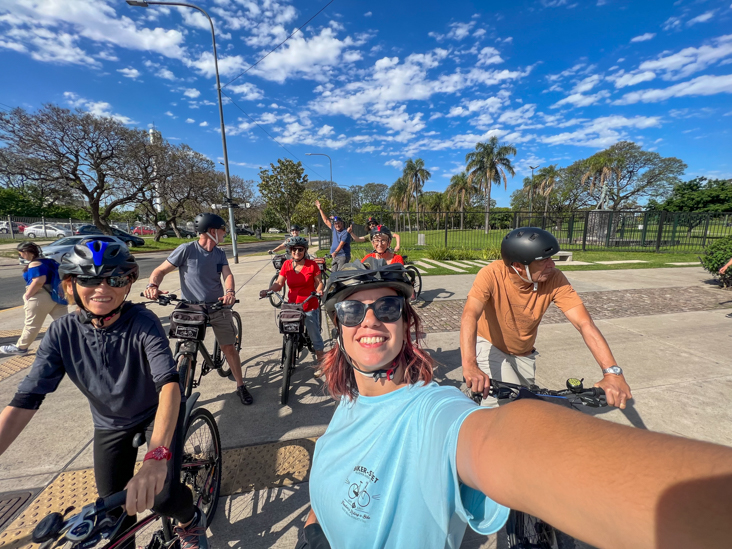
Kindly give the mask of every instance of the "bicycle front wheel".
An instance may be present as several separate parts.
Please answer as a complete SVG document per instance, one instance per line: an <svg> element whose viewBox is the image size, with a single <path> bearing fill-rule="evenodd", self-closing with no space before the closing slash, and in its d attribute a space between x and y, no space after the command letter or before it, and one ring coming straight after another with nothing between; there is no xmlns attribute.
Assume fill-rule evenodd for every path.
<svg viewBox="0 0 732 549"><path fill-rule="evenodd" d="M286 406L288 401L290 388L290 381L292 372L295 366L295 362L297 357L297 345L296 338L292 335L288 335L285 344L283 356L283 376L280 394L281 405Z"/></svg>
<svg viewBox="0 0 732 549"><path fill-rule="evenodd" d="M183 384L186 398L190 396L192 392L195 373L195 362L191 355L185 354L179 357L178 364L178 370L181 381Z"/></svg>
<svg viewBox="0 0 732 549"><path fill-rule="evenodd" d="M215 419L209 411L203 408L196 408L191 415L186 430L181 473L181 481L190 488L193 494L194 504L198 506L206 516L206 526L210 525L217 507L220 492L222 473L222 457L220 436Z"/></svg>
<svg viewBox="0 0 732 549"><path fill-rule="evenodd" d="M217 341L215 341L213 355L214 363L221 366L216 370L221 377L228 377L231 373L231 368ZM232 310L232 314L236 336L235 347L237 354L240 352L242 339L242 323L241 318L238 312Z"/></svg>
<svg viewBox="0 0 732 549"><path fill-rule="evenodd" d="M273 307L280 308L282 304L285 300L286 285L284 285L279 292L274 292L268 296L270 302ZM270 282L269 288L278 280L279 273L274 275Z"/></svg>
<svg viewBox="0 0 732 549"><path fill-rule="evenodd" d="M421 293L422 287L422 280L421 275L416 267L410 265L406 267L406 270L411 272L412 274L414 293L411 299L412 301L416 301L419 297Z"/></svg>

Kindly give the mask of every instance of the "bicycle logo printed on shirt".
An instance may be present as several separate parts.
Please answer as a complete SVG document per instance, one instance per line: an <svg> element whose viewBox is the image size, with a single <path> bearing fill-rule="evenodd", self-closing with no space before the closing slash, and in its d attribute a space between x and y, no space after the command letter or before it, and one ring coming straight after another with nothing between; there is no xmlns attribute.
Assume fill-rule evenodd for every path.
<svg viewBox="0 0 732 549"><path fill-rule="evenodd" d="M365 485L363 485L363 481L359 481L357 485L355 482L350 485L348 496L351 500L355 500L351 504L354 509L358 506L364 508L368 506L371 500L371 497L366 490L370 481L366 481Z"/></svg>

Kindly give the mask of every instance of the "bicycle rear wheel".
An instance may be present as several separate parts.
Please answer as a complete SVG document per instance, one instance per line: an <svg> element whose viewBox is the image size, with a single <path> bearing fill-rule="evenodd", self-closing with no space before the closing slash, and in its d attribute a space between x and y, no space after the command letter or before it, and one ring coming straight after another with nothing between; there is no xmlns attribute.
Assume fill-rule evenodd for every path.
<svg viewBox="0 0 732 549"><path fill-rule="evenodd" d="M206 516L206 526L210 525L217 508L221 484L222 466L221 442L216 422L212 414L204 408L197 408L192 413L186 428L181 475L181 481L189 487L193 494L194 504L198 506Z"/></svg>
<svg viewBox="0 0 732 549"><path fill-rule="evenodd" d="M416 301L419 297L421 293L422 287L422 279L418 269L414 266L410 265L405 268L412 273L414 292L411 300Z"/></svg>
<svg viewBox="0 0 732 549"><path fill-rule="evenodd" d="M228 377L231 373L231 368L217 341L214 342L213 359L215 364L220 364L220 367L216 370L221 377ZM240 352L242 339L242 323L241 318L238 312L232 310L232 314L236 336L235 347L237 354Z"/></svg>
<svg viewBox="0 0 732 549"><path fill-rule="evenodd" d="M181 381L183 384L186 398L190 396L192 392L195 373L195 362L190 355L184 354L179 357L178 362L178 370Z"/></svg>
<svg viewBox="0 0 732 549"><path fill-rule="evenodd" d="M279 292L274 292L268 296L270 302L273 307L280 308L282 303L285 301L286 289L286 283ZM279 276L279 273L274 275L270 282L269 288L276 282Z"/></svg>
<svg viewBox="0 0 732 549"><path fill-rule="evenodd" d="M297 342L295 338L291 333L286 336L285 346L283 354L283 376L280 394L280 401L283 406L287 405L290 389L290 382L292 371L294 368L297 355Z"/></svg>
<svg viewBox="0 0 732 549"><path fill-rule="evenodd" d="M506 525L509 549L575 549L575 539L554 528L537 517L519 511L511 510Z"/></svg>

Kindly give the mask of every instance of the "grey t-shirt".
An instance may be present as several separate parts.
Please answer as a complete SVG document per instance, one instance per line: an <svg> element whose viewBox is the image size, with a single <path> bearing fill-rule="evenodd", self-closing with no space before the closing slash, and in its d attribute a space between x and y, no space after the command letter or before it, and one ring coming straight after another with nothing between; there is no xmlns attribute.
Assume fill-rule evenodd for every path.
<svg viewBox="0 0 732 549"><path fill-rule="evenodd" d="M216 303L224 294L221 275L223 266L229 264L225 252L218 246L210 252L201 247L199 243L195 241L181 245L173 251L166 260L179 269L181 290L183 298L188 301L204 303Z"/></svg>

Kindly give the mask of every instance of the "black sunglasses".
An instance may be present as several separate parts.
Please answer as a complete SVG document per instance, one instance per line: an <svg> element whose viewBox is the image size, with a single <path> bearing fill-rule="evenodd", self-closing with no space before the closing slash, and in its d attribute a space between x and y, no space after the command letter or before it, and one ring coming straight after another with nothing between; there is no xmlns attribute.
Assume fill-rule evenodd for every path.
<svg viewBox="0 0 732 549"><path fill-rule="evenodd" d="M132 283L132 277L126 275L124 276L100 277L77 276L75 279L77 283L82 287L89 288L100 286L104 280L109 286L115 288L122 288Z"/></svg>
<svg viewBox="0 0 732 549"><path fill-rule="evenodd" d="M378 321L388 323L395 323L401 318L403 310L404 300L403 296L385 296L380 298L368 305L362 302L353 300L347 300L336 303L335 308L339 322L343 325L349 327L354 327L360 324L364 319L367 311L371 309Z"/></svg>
<svg viewBox="0 0 732 549"><path fill-rule="evenodd" d="M306 251L305 248L301 247L292 247L291 250L291 252L298 252L303 253Z"/></svg>

